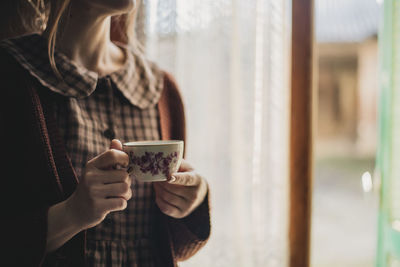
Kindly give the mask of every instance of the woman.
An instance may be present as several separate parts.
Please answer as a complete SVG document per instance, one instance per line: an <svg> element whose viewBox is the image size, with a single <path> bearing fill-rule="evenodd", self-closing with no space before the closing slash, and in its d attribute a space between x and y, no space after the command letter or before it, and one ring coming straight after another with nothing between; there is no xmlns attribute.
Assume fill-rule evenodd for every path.
<svg viewBox="0 0 400 267"><path fill-rule="evenodd" d="M4 174L1 196L4 226L2 233L1 260L9 266L176 266L177 261L190 257L206 243L210 232L207 182L185 161L168 182L150 184L131 181L126 171L114 167L128 165L128 155L122 151L121 141L169 139L184 139L184 120L182 103L173 79L144 58L136 48L131 37L134 14L137 8L134 0L54 0L44 4L48 20L45 32L6 40L0 43L0 74L3 95L0 105L1 138L4 142L3 151L7 151L7 158L0 163ZM110 33L121 42L111 41Z"/></svg>

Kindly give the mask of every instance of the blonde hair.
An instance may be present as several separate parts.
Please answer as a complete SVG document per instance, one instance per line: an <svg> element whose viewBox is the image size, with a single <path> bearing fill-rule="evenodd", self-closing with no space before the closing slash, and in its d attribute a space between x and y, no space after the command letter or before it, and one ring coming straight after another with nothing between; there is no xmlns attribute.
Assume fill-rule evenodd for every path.
<svg viewBox="0 0 400 267"><path fill-rule="evenodd" d="M54 55L57 36L61 26L68 17L69 9L72 0L52 0L45 5L48 6L48 18L46 27L44 34L47 38L48 54L51 67L57 76L61 79L61 75L58 70L55 61ZM129 13L112 17L111 30L111 40L123 43L134 48L139 46L136 39L135 30L135 23L138 7L137 7ZM140 1L137 1L139 7Z"/></svg>
<svg viewBox="0 0 400 267"><path fill-rule="evenodd" d="M32 6L27 0L23 1L9 0L2 0L0 6L0 39L10 38L29 33L37 32L40 30L36 22L38 17L36 11L32 7Z"/></svg>

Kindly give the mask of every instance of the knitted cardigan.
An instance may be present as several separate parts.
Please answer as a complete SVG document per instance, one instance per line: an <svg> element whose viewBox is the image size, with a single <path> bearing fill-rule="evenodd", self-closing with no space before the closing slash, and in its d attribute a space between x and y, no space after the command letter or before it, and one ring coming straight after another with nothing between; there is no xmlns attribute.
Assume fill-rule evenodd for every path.
<svg viewBox="0 0 400 267"><path fill-rule="evenodd" d="M85 266L85 241L86 231L82 231L56 251L46 255L47 215L49 207L68 198L76 188L78 181L57 128L52 103L59 97L42 86L35 80L6 52L0 49L0 88L2 96L0 100L0 139L2 143L0 166L1 173L0 196L1 225L0 229L0 266L71 266L76 267ZM158 266L177 266L177 261L185 260L195 254L208 240L210 233L209 199L208 194L202 204L186 218L176 219L165 215L158 209L153 223L151 240ZM160 116L161 136L163 140L174 139L185 140L185 121L183 104L176 83L170 75L165 72L164 81L164 89L158 105Z"/></svg>

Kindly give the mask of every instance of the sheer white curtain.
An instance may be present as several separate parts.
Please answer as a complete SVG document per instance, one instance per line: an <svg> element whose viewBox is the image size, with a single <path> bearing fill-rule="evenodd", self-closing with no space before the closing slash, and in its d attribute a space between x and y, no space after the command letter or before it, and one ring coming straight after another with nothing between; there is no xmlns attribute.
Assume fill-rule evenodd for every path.
<svg viewBox="0 0 400 267"><path fill-rule="evenodd" d="M186 104L188 137L186 147L188 160L209 181L212 206L212 234L209 243L194 257L180 265L185 266L228 266L233 267L272 266L281 267L287 265L288 161L289 90L290 44L290 2L286 0L148 0L144 3L145 46L148 56L175 76L179 84Z"/></svg>

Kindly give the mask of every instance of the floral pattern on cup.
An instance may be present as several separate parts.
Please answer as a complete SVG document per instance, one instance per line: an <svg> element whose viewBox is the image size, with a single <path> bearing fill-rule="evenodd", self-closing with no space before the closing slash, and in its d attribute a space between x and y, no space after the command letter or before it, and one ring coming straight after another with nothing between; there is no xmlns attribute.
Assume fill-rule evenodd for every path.
<svg viewBox="0 0 400 267"><path fill-rule="evenodd" d="M129 163L139 166L141 173L150 173L153 175L157 175L161 173L168 177L170 168L169 167L171 163L176 163L178 159L178 152L174 152L166 155L162 152L154 153L156 152L145 152L145 154L141 156L137 156L132 153L134 152L129 152L131 162Z"/></svg>

